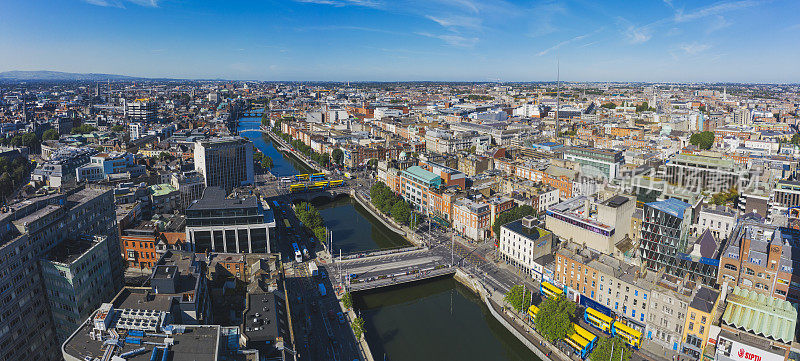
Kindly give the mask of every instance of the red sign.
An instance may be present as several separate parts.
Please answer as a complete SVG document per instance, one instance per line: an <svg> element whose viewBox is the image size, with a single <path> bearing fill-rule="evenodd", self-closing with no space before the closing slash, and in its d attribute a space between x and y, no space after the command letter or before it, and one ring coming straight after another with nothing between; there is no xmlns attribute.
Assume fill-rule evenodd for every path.
<svg viewBox="0 0 800 361"><path fill-rule="evenodd" d="M761 361L761 356L748 352L741 348L740 348L738 352L738 356L743 359L748 360L757 361Z"/></svg>

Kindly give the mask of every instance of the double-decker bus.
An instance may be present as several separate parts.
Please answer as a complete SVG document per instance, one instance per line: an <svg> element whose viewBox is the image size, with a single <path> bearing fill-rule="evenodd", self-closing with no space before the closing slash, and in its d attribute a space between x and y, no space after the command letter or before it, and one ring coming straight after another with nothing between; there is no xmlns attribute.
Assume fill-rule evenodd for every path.
<svg viewBox="0 0 800 361"><path fill-rule="evenodd" d="M532 322L534 322L535 317L539 310L537 306L533 305L532 305L528 308L527 312L529 319Z"/></svg>
<svg viewBox="0 0 800 361"><path fill-rule="evenodd" d="M540 287L540 294L545 297L557 297L563 294L563 290L557 287L551 283L546 281L542 281Z"/></svg>
<svg viewBox="0 0 800 361"><path fill-rule="evenodd" d="M294 176L294 177L296 181L304 181L309 179L309 174L298 174Z"/></svg>
<svg viewBox="0 0 800 361"><path fill-rule="evenodd" d="M290 185L289 190L294 193L295 192L300 192L305 191L307 187L306 186L305 184L293 184L295 185Z"/></svg>
<svg viewBox="0 0 800 361"><path fill-rule="evenodd" d="M341 180L333 180L329 182L329 186L332 187L337 187L342 185L343 184L343 180L339 179Z"/></svg>
<svg viewBox="0 0 800 361"><path fill-rule="evenodd" d="M295 261L299 263L300 263L303 261L302 254L297 243L292 243L292 246L294 251L295 257Z"/></svg>
<svg viewBox="0 0 800 361"><path fill-rule="evenodd" d="M573 333L564 338L565 342L573 348L576 354L578 354L583 360L587 357L591 351L591 346L590 342L581 336L577 333Z"/></svg>
<svg viewBox="0 0 800 361"><path fill-rule="evenodd" d="M637 350L640 346L642 335L640 331L635 330L628 326L619 322L614 322L612 326L612 335L621 337L631 346Z"/></svg>
<svg viewBox="0 0 800 361"><path fill-rule="evenodd" d="M584 314L584 318L585 322L602 331L606 333L611 333L611 327L613 323L613 319L609 316L591 307L586 307Z"/></svg>
<svg viewBox="0 0 800 361"><path fill-rule="evenodd" d="M324 180L326 176L325 175L324 173L315 173L310 176L310 180L313 181Z"/></svg>
<svg viewBox="0 0 800 361"><path fill-rule="evenodd" d="M585 339L589 342L589 348L592 349L594 348L598 339L598 336L597 336L586 329L577 324L574 324L574 328L576 333L580 336Z"/></svg>

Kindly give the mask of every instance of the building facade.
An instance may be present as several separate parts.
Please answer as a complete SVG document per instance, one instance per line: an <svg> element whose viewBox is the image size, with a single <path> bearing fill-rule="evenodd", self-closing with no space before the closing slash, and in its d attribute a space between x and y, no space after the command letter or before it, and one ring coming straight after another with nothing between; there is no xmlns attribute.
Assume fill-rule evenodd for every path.
<svg viewBox="0 0 800 361"><path fill-rule="evenodd" d="M275 227L274 215L268 207L262 207L262 203L254 196L249 196L242 198L226 198L223 190L218 187L208 187L204 192L203 197L186 209L186 239L191 251L204 252L208 251L232 253L269 253L273 249L270 239L270 230Z"/></svg>
<svg viewBox="0 0 800 361"><path fill-rule="evenodd" d="M251 142L241 137L227 137L195 142L194 156L195 170L202 174L206 187L222 187L226 192L230 192L233 188L252 184L254 180L253 146Z"/></svg>

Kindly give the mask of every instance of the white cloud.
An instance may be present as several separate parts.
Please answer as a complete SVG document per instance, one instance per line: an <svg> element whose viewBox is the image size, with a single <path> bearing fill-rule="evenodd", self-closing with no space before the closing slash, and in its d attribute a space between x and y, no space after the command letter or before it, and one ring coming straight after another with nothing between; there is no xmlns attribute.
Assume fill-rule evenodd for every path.
<svg viewBox="0 0 800 361"><path fill-rule="evenodd" d="M686 54L691 55L695 55L704 51L710 48L710 45L693 42L694 43L683 44L679 46Z"/></svg>
<svg viewBox="0 0 800 361"><path fill-rule="evenodd" d="M338 7L351 5L354 6L360 6L364 7L377 8L383 5L381 2L372 0L293 0L297 2L310 4L327 5L336 6Z"/></svg>
<svg viewBox="0 0 800 361"><path fill-rule="evenodd" d="M742 0L738 1L733 1L721 2L685 13L683 9L677 10L674 18L676 22L685 22L695 20L706 17L720 14L731 11L759 5L762 2L754 0Z"/></svg>
<svg viewBox="0 0 800 361"><path fill-rule="evenodd" d="M429 15L426 15L426 18L444 27L451 28L466 28L479 29L482 22L480 18L467 16L462 16L454 15L456 16L437 17Z"/></svg>
<svg viewBox="0 0 800 361"><path fill-rule="evenodd" d="M558 49L565 45L579 41L584 39L588 37L601 31L604 28L599 28L593 32L573 37L573 38L563 41L552 46L537 53L537 56L541 56L545 55L550 52ZM593 44L595 42L583 45L583 47L588 46Z"/></svg>
<svg viewBox="0 0 800 361"><path fill-rule="evenodd" d="M718 15L714 21L709 21L709 26L706 30L706 33L709 34L716 31L726 28L733 24L732 22L728 20L724 17L720 15Z"/></svg>
<svg viewBox="0 0 800 361"><path fill-rule="evenodd" d="M646 42L652 38L648 28L644 27L636 27L631 25L626 29L625 34L628 40L632 44L638 44Z"/></svg>
<svg viewBox="0 0 800 361"><path fill-rule="evenodd" d="M476 45L479 40L477 37L468 37L452 34L434 34L423 32L418 32L415 34L422 36L439 39L443 41L449 45L459 47L472 47Z"/></svg>
<svg viewBox="0 0 800 361"><path fill-rule="evenodd" d="M105 7L110 7L125 8L124 3L127 2L137 5L145 7L152 7L154 8L159 6L159 0L97 0L83 0L87 3L93 5Z"/></svg>

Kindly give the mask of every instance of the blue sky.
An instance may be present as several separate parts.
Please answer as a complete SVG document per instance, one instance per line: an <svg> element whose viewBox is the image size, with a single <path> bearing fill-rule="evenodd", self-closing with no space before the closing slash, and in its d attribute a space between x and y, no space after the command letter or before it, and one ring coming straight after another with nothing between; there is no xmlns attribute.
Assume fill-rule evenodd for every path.
<svg viewBox="0 0 800 361"><path fill-rule="evenodd" d="M712 1L653 0L606 1L592 0L534 1L472 0L255 0L251 1L157 0L7 0L0 3L0 70L53 70L73 72L95 72L154 77L209 78L273 80L424 80L523 81L553 80L560 59L562 79L577 81L697 81L800 82L800 9L800 0L734 0Z"/></svg>

